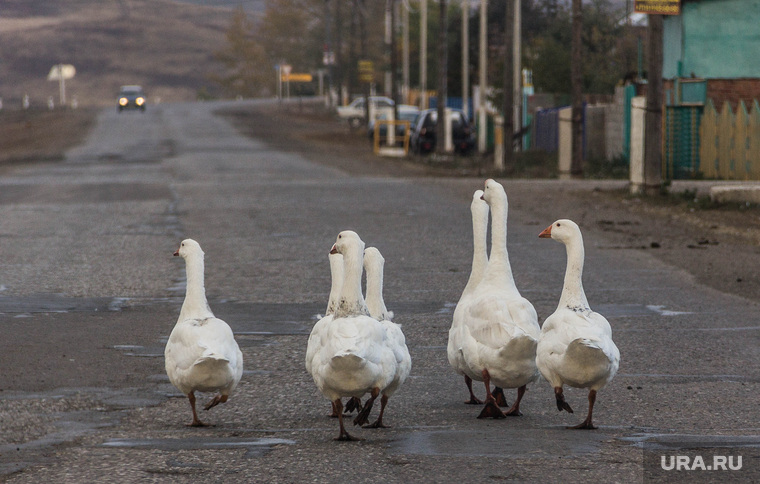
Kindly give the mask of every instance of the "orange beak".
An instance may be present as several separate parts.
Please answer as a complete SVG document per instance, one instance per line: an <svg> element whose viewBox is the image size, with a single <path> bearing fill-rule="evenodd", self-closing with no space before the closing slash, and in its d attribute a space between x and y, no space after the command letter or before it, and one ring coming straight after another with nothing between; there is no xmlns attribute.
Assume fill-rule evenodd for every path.
<svg viewBox="0 0 760 484"><path fill-rule="evenodd" d="M175 251L173 255L175 256L179 256L179 249L176 251Z"/></svg>
<svg viewBox="0 0 760 484"><path fill-rule="evenodd" d="M338 253L338 251L335 245L333 245L329 253L330 254L334 254Z"/></svg>
<svg viewBox="0 0 760 484"><path fill-rule="evenodd" d="M552 226L551 225L545 229L539 234L539 238L551 238L551 230Z"/></svg>

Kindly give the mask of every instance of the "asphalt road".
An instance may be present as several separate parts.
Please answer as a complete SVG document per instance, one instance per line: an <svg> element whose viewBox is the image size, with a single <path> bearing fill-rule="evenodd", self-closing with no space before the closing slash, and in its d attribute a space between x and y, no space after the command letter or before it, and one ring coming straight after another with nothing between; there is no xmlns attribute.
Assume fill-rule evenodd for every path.
<svg viewBox="0 0 760 484"><path fill-rule="evenodd" d="M588 223L584 283L591 306L608 317L621 355L620 373L597 397L594 432L564 429L582 420L587 405L585 391L565 390L575 415L557 412L552 391L544 381L530 387L521 407L523 417L496 421L476 420L480 408L464 405L466 387L448 366L445 349L453 309L469 274L471 251L470 198L485 180L349 172L260 140L246 138L213 112L223 104L150 105L146 113L103 111L85 145L70 151L64 163L23 165L0 177L0 480L7 482L409 482L570 481L639 482L643 479L760 481L758 406L760 321L756 302L703 286L686 271L661 262L649 252L621 244L614 233ZM350 228L385 255L385 302L402 325L413 360L412 376L390 402L385 418L391 429L351 431L362 443L334 442L339 428L303 366L307 335L325 306L330 283L327 253L339 231ZM206 287L212 309L232 326L244 355L246 373L230 401L200 416L214 427L191 429L188 401L169 384L163 369L163 348L184 296L184 265L171 254L186 236L198 240L206 253ZM508 246L517 287L535 305L541 321L557 307L565 265L565 249L555 241L538 239L538 233L556 219L581 210L587 220L594 217L593 191L601 182L503 180L510 202ZM660 456L689 456L692 467L698 456L711 466L714 456L743 460L741 470L663 471Z"/></svg>

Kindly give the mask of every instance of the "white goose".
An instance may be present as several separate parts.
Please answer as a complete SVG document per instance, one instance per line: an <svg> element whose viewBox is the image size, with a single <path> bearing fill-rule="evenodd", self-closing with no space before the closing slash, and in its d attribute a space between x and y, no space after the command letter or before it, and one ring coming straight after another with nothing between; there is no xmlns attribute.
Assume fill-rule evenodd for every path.
<svg viewBox="0 0 760 484"><path fill-rule="evenodd" d="M312 368L313 360L318 348L320 348L325 326L328 322L332 320L339 303L340 292L343 282L343 257L340 253L329 254L330 271L331 275L331 288L328 300L328 304L324 316L318 320L313 327L309 337L305 359L305 366L309 374L313 376ZM338 417L336 407L333 403L331 417Z"/></svg>
<svg viewBox="0 0 760 484"><path fill-rule="evenodd" d="M381 321L392 321L395 313L387 310L383 297L383 278L384 264L385 260L377 248L373 247L367 247L364 252L364 269L367 275L365 300L370 316Z"/></svg>
<svg viewBox="0 0 760 484"><path fill-rule="evenodd" d="M573 413L572 408L565 402L562 385L589 389L589 407L586 419L573 429L594 429L592 414L597 391L612 380L618 370L620 354L612 339L611 328L606 318L590 309L582 284L582 275L585 255L581 231L577 224L570 220L558 220L541 232L540 238L551 238L566 245L567 265L562 293L556 311L544 321L537 349L536 362L541 373L554 389L558 409Z"/></svg>
<svg viewBox="0 0 760 484"><path fill-rule="evenodd" d="M513 278L506 245L508 204L506 194L502 186L490 178L486 181L483 198L490 205L492 221L492 240L490 257L484 274L463 314L462 335L462 353L465 363L465 373L474 380L483 381L486 389L486 403L478 418L499 418L521 415L519 407L528 383L535 381L539 375L535 361L536 345L540 331L535 310L531 303L520 295ZM500 410L490 388L491 380L499 388L518 388L517 399L510 409L505 413Z"/></svg>
<svg viewBox="0 0 760 484"><path fill-rule="evenodd" d="M364 250L364 266L367 276L366 301L370 316L380 321L385 328L391 348L394 353L396 361L396 373L390 384L382 390L381 409L377 420L367 428L386 428L382 420L388 400L405 381L411 371L411 358L405 342L405 338L400 325L392 322L393 312L387 310L383 297L383 281L384 259L379 250L373 247L369 247Z"/></svg>
<svg viewBox="0 0 760 484"><path fill-rule="evenodd" d="M317 387L327 399L334 403L338 414L340 432L336 440L359 440L348 434L344 427L342 397L360 397L369 392L370 397L359 414L354 420L355 425L366 423L374 401L381 392L392 383L396 374L396 358L390 346L385 328L380 322L369 316L361 290L361 280L364 244L355 232L343 231L339 235L331 251L342 254L344 263L344 280L338 307L332 319L326 322L317 349L307 348L307 352L315 351L312 367L312 374ZM309 346L316 343L310 339Z"/></svg>
<svg viewBox="0 0 760 484"><path fill-rule="evenodd" d="M472 389L472 379L465 373L465 363L462 351L462 333L461 328L465 309L470 302L475 289L482 279L488 260L486 240L487 236L489 209L488 205L482 198L484 191L476 190L473 195L471 205L473 237L473 255L470 276L454 311L452 323L449 333L447 349L448 360L451 366L458 374L463 375L471 398L465 404L482 404L483 402L476 398Z"/></svg>
<svg viewBox="0 0 760 484"><path fill-rule="evenodd" d="M194 391L219 393L203 408L208 410L220 403L226 402L230 394L240 381L243 370L243 358L230 327L223 321L215 317L208 306L204 284L204 253L198 243L191 239L185 239L173 255L185 258L187 279L186 294L178 320L171 333L165 349L165 366L167 374L172 384L188 396L193 416L191 426L204 426L197 416Z"/></svg>

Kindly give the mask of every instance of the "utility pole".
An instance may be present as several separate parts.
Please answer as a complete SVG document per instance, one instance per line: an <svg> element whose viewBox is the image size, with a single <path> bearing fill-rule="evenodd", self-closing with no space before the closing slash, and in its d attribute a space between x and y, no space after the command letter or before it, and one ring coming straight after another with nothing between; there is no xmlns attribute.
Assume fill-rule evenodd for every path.
<svg viewBox="0 0 760 484"><path fill-rule="evenodd" d="M514 52L512 43L514 42L514 23L515 3L511 0L507 0L505 12L504 55L503 93L503 120L502 153L501 168L503 169L512 166L514 152L513 148L514 122L513 109L514 111L514 98L513 94L514 82L513 72L514 68Z"/></svg>
<svg viewBox="0 0 760 484"><path fill-rule="evenodd" d="M427 109L427 29L428 25L427 12L427 0L421 0L420 5L420 109Z"/></svg>
<svg viewBox="0 0 760 484"><path fill-rule="evenodd" d="M487 148L487 127L486 104L487 80L487 0L480 0L479 47L479 93L478 114L479 118L478 133L478 151L482 154L486 152Z"/></svg>
<svg viewBox="0 0 760 484"><path fill-rule="evenodd" d="M657 195L660 191L662 180L662 110L663 92L662 73L663 51L663 15L649 15L648 38L648 74L645 121L644 156L644 194L649 195Z"/></svg>
<svg viewBox="0 0 760 484"><path fill-rule="evenodd" d="M571 86L572 108L572 123L571 134L572 152L570 172L572 177L583 177L583 110L582 87L582 0L572 0L572 28L571 51Z"/></svg>
<svg viewBox="0 0 760 484"><path fill-rule="evenodd" d="M398 66L396 36L396 0L390 0L390 8L391 12L390 25L391 36L390 49L390 85L391 97L394 102L394 108L393 119L398 121L398 107L399 103L397 75Z"/></svg>
<svg viewBox="0 0 760 484"><path fill-rule="evenodd" d="M514 5L513 56L513 62L514 66L513 73L514 111L514 130L518 133L522 131L522 78L521 55L521 0L514 0ZM518 139L519 152L522 148L522 135Z"/></svg>
<svg viewBox="0 0 760 484"><path fill-rule="evenodd" d="M403 39L402 54L403 59L402 62L402 76L403 80L402 93L403 101L405 104L409 102L410 74L410 63L409 30L409 6L405 0L402 5L402 35Z"/></svg>
<svg viewBox="0 0 760 484"><path fill-rule="evenodd" d="M392 14L393 4L392 0L385 0L385 22L384 26L385 30L385 35L384 39L385 43L385 54L386 58L389 63L384 73L384 91L386 96L393 98L391 80L392 76L390 62L392 54L391 52L392 46Z"/></svg>
<svg viewBox="0 0 760 484"><path fill-rule="evenodd" d="M462 0L461 4L462 26L462 108L466 115L469 116L469 27L469 0Z"/></svg>
<svg viewBox="0 0 760 484"><path fill-rule="evenodd" d="M438 120L436 127L436 154L444 154L446 151L445 137L447 120L446 115L447 85L447 77L448 73L447 64L448 57L447 38L447 27L448 21L446 0L440 0L439 11L438 60L438 72L437 107Z"/></svg>

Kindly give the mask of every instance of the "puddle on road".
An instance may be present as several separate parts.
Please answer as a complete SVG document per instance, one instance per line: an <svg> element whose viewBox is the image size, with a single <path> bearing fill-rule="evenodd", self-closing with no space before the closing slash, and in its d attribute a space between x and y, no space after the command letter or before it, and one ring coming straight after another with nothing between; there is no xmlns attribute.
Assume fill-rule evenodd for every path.
<svg viewBox="0 0 760 484"><path fill-rule="evenodd" d="M540 457L551 457L592 453L598 452L603 442L609 440L609 436L601 432L571 432L563 427L539 429L529 434L505 436L503 432L445 430L416 432L410 433L392 444L393 452L401 454L465 457L533 458Z"/></svg>
<svg viewBox="0 0 760 484"><path fill-rule="evenodd" d="M195 438L139 439L112 439L103 443L102 447L145 449L169 451L174 452L188 450L207 450L241 448L247 449L246 457L261 457L278 445L292 445L297 442L288 439L272 438L256 438L252 439L238 438Z"/></svg>

